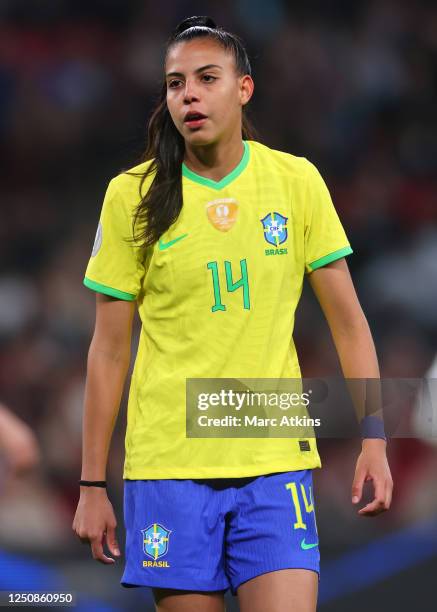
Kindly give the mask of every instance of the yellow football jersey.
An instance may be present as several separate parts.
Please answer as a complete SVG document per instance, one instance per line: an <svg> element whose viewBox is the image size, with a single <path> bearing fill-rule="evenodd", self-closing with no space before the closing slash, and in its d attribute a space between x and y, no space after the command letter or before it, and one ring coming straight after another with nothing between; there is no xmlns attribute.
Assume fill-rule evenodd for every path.
<svg viewBox="0 0 437 612"><path fill-rule="evenodd" d="M142 324L138 349L129 394L124 477L130 479L198 478L239 477L319 467L321 463L314 436L301 446L298 438L192 438L186 436L186 378L301 378L301 373L292 336L295 312L301 293L305 274L352 252L326 186L316 167L305 158L277 151L254 141L244 141L244 154L238 166L219 182L198 175L182 164L183 208L177 220L143 256L139 247L125 239L132 236L132 214L139 201L139 177L123 173L110 181L103 204L93 251L86 270L84 284L92 290L126 300L136 300ZM150 161L129 170L142 173Z"/></svg>

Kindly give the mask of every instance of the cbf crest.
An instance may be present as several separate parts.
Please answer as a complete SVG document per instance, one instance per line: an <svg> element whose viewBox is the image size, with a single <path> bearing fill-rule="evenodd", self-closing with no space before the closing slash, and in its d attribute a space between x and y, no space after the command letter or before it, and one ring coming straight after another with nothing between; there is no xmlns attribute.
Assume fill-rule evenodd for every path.
<svg viewBox="0 0 437 612"><path fill-rule="evenodd" d="M288 218L285 217L277 212L270 212L261 220L264 231L264 236L267 242L277 247L279 245L286 241L288 236L287 225Z"/></svg>
<svg viewBox="0 0 437 612"><path fill-rule="evenodd" d="M154 523L145 529L141 530L143 537L143 549L145 554L155 560L163 556L168 552L169 542L169 538L171 531L167 529L162 525L158 523Z"/></svg>

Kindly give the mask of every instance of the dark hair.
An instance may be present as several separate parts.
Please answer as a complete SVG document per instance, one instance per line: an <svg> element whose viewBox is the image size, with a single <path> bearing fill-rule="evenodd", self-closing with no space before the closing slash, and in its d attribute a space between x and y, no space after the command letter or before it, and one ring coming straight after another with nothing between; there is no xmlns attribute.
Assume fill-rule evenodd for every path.
<svg viewBox="0 0 437 612"><path fill-rule="evenodd" d="M139 188L141 200L135 211L133 221L134 243L140 241L140 245L144 250L155 243L164 232L177 220L183 205L182 188L182 165L185 149L184 140L174 124L167 107L166 99L167 87L164 80L158 101L148 123L147 147L141 158L141 162L152 160L144 173L127 173L142 177ZM208 37L218 42L224 49L228 50L234 55L237 75L251 74L251 67L245 48L238 37L218 27L211 18L204 16L194 16L186 19L178 25L167 42L166 49L166 56L173 45L200 37ZM243 111L242 128L242 139L251 140L256 138L255 132ZM155 175L147 192L143 197L142 190L145 179L153 174ZM134 234L137 226L138 233Z"/></svg>

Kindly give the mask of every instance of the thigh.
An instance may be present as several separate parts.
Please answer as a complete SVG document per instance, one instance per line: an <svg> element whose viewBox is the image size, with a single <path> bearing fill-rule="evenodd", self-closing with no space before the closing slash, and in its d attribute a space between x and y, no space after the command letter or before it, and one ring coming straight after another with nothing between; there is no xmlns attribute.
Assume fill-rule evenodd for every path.
<svg viewBox="0 0 437 612"><path fill-rule="evenodd" d="M122 586L147 586L152 588L211 592L228 588L229 584L224 571L224 553L223 549L224 527L223 513L221 509L221 497L205 485L199 485L189 480L146 480L142 481L126 481L124 511L126 534L125 569L121 581Z"/></svg>
<svg viewBox="0 0 437 612"><path fill-rule="evenodd" d="M304 585L318 579L320 563L311 470L301 470L263 476L237 491L235 511L231 518L226 540L226 570L234 595L241 585L259 576L281 570L306 570L306 573L287 574L289 580L296 575L303 576ZM280 574L265 579L275 582L285 574Z"/></svg>
<svg viewBox="0 0 437 612"><path fill-rule="evenodd" d="M244 583L238 588L237 593L241 612L285 612L316 612L318 585L318 575L314 571L302 569L284 569L260 575Z"/></svg>
<svg viewBox="0 0 437 612"><path fill-rule="evenodd" d="M153 594L155 601L157 612L225 612L224 597L224 591L212 592L179 591L171 589L153 589Z"/></svg>

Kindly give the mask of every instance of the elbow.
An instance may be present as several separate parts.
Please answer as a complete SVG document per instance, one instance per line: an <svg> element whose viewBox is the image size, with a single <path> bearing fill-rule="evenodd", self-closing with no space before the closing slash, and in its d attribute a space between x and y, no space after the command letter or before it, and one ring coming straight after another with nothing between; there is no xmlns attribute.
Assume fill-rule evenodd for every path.
<svg viewBox="0 0 437 612"><path fill-rule="evenodd" d="M334 336L344 337L343 336L349 337L366 336L371 335L370 328L366 317L360 307L359 312L355 312L349 316L335 317L331 324L331 330Z"/></svg>
<svg viewBox="0 0 437 612"><path fill-rule="evenodd" d="M118 340L105 338L104 341L95 335L91 342L88 353L88 361L93 359L104 360L110 362L126 369L129 367L131 356L131 349L130 342L116 341Z"/></svg>

